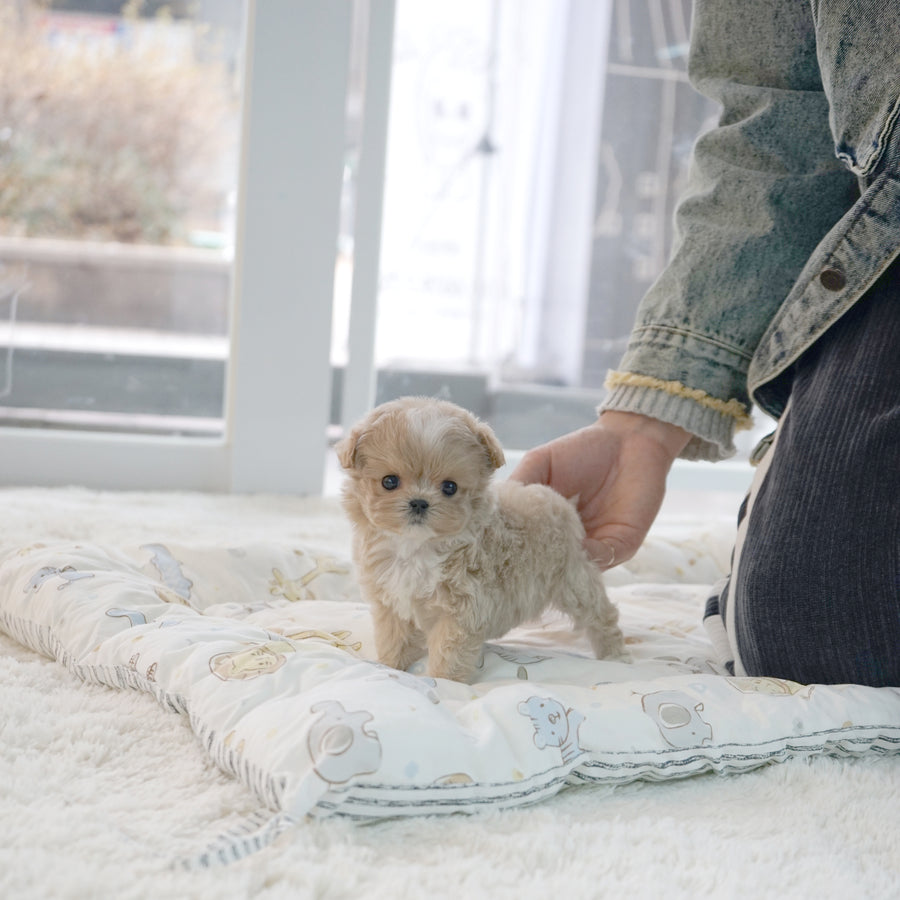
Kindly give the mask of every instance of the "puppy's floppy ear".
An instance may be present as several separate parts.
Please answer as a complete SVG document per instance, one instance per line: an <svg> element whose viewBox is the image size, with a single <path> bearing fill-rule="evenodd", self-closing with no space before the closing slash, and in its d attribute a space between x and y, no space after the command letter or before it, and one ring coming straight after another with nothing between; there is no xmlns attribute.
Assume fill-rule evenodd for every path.
<svg viewBox="0 0 900 900"><path fill-rule="evenodd" d="M346 436L335 445L335 450L342 467L347 470L358 469L364 467L364 448L365 440L374 429L384 418L391 404L384 404L370 412L350 428Z"/></svg>
<svg viewBox="0 0 900 900"><path fill-rule="evenodd" d="M352 428L347 436L338 442L334 447L340 463L344 469L352 469L356 467L358 459L357 455L358 443L365 431L365 427L361 424Z"/></svg>
<svg viewBox="0 0 900 900"><path fill-rule="evenodd" d="M485 449L492 469L498 469L503 466L505 462L505 458L502 446L491 428L486 423L476 420L475 433L479 441Z"/></svg>

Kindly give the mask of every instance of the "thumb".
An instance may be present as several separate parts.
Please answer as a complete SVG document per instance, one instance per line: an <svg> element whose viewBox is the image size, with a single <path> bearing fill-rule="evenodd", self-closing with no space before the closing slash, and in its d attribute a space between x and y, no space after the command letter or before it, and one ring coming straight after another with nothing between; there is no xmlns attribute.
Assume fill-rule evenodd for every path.
<svg viewBox="0 0 900 900"><path fill-rule="evenodd" d="M582 543L589 556L602 570L606 570L630 560L636 553L643 541L645 534L640 534L634 529L625 529L615 534L608 533L600 537L586 537Z"/></svg>
<svg viewBox="0 0 900 900"><path fill-rule="evenodd" d="M520 462L510 474L508 479L527 484L535 483L542 484L547 484L549 480L549 458L547 454L536 449L526 452Z"/></svg>

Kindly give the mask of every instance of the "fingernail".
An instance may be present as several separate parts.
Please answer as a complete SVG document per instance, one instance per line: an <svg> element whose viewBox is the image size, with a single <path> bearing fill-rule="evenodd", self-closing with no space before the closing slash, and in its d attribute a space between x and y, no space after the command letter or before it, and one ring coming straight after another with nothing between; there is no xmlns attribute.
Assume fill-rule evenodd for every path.
<svg viewBox="0 0 900 900"><path fill-rule="evenodd" d="M616 549L614 545L607 541L600 541L599 543L605 553L596 558L596 561L599 566L603 568L609 568L614 565L616 556Z"/></svg>

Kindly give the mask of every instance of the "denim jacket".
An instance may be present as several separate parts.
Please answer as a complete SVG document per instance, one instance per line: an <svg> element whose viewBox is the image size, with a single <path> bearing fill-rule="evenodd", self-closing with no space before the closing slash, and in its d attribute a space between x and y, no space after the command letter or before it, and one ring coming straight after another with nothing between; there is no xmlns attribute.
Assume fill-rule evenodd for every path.
<svg viewBox="0 0 900 900"><path fill-rule="evenodd" d="M748 424L752 401L777 418L787 404L793 363L871 286L900 250L900 3L890 0L696 0L692 25L689 74L694 87L723 106L719 124L697 140L687 189L676 212L677 237L670 262L642 302L620 370L610 373L605 408L639 412L683 427L695 436L682 455L697 459L720 459L733 452L733 431Z"/></svg>

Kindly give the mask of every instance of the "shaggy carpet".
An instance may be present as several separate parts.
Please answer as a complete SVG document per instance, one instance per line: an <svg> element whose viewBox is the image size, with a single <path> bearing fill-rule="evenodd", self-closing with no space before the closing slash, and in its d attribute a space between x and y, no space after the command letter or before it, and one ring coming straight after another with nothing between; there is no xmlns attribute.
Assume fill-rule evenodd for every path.
<svg viewBox="0 0 900 900"><path fill-rule="evenodd" d="M456 898L783 897L893 898L900 883L900 757L837 759L822 756L785 762L738 776L707 775L662 783L636 783L616 788L578 787L529 808L467 816L387 821L365 827L337 819L310 821L285 832L272 846L228 867L184 872L172 862L259 809L256 798L203 754L186 718L163 710L150 695L80 683L63 667L0 635L0 898ZM349 533L334 500L184 494L115 494L72 489L0 489L0 546L23 545L40 541L142 542L160 539L235 542L308 540L346 557Z"/></svg>

